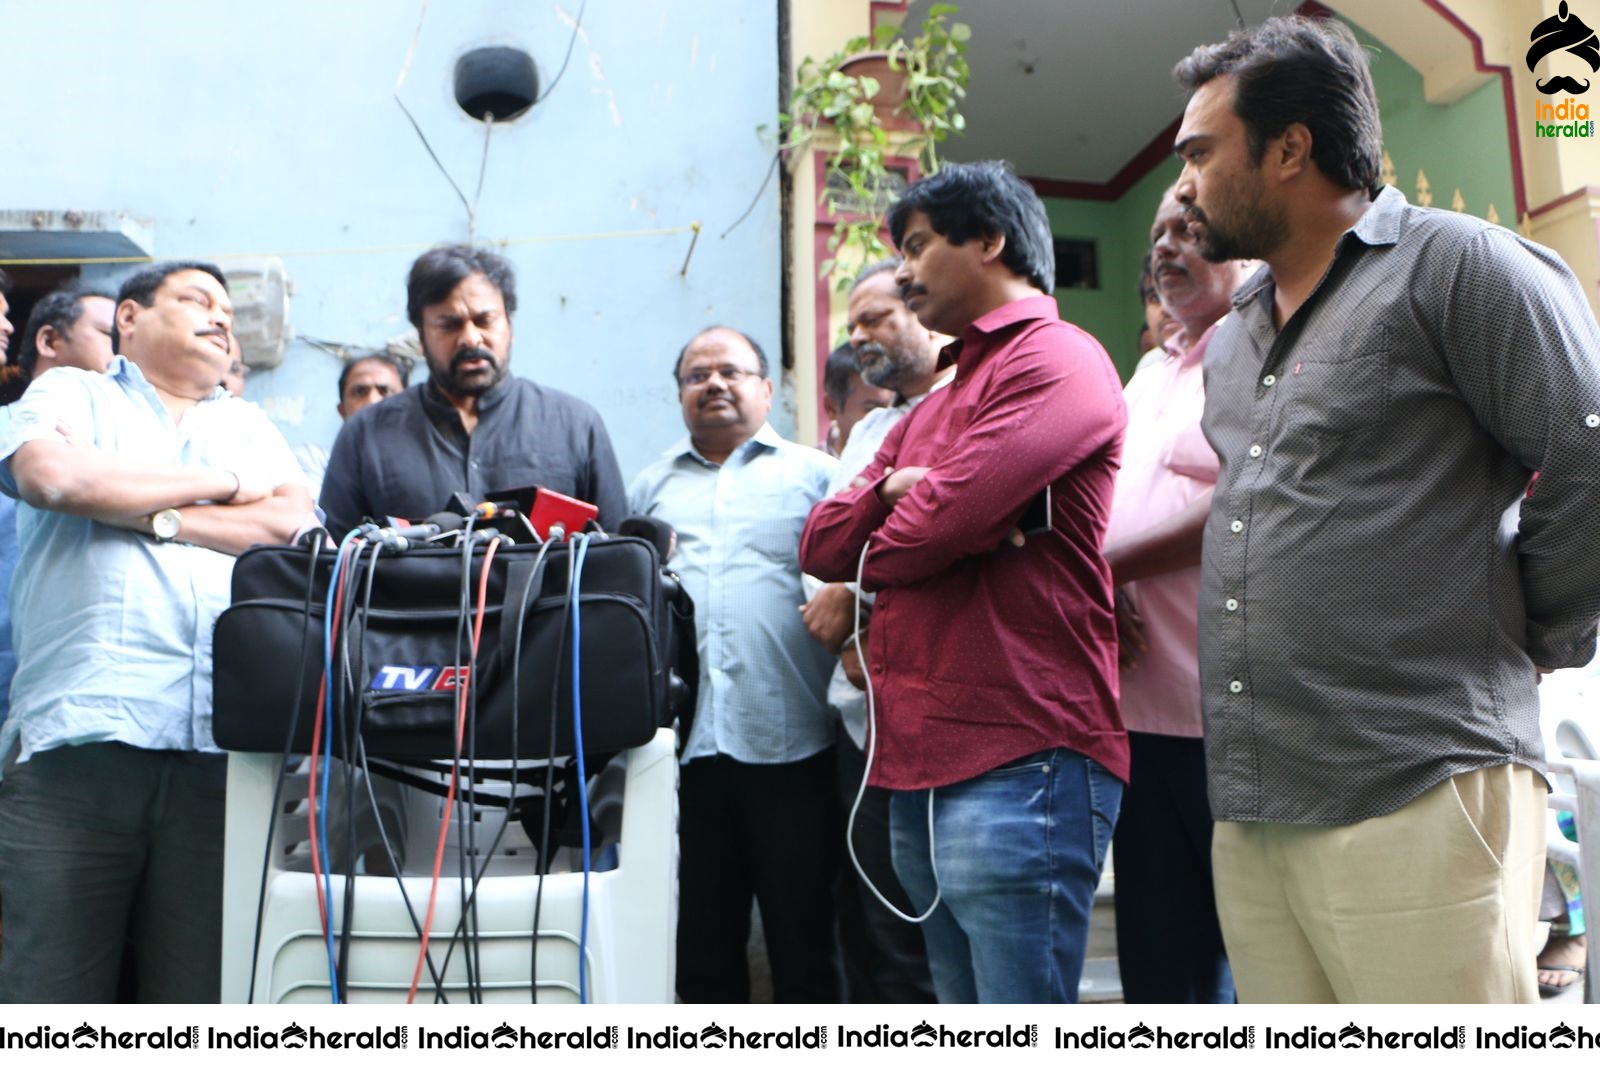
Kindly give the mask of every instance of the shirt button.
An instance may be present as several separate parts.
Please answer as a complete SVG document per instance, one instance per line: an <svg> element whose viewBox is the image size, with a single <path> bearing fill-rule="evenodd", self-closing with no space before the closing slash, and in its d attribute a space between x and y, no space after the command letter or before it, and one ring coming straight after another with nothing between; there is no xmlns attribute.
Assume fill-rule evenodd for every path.
<svg viewBox="0 0 1600 1067"><path fill-rule="evenodd" d="M1227 611L1232 612L1236 611L1239 606L1238 600L1234 598L1228 598L1225 602L1225 607Z"/></svg>
<svg viewBox="0 0 1600 1067"><path fill-rule="evenodd" d="M1252 458L1256 458L1260 457L1263 451L1262 447L1258 444L1252 444L1248 450L1248 455Z"/></svg>
<svg viewBox="0 0 1600 1067"><path fill-rule="evenodd" d="M1591 413L1586 415L1584 421L1586 426L1590 428L1600 427L1600 414Z"/></svg>
<svg viewBox="0 0 1600 1067"><path fill-rule="evenodd" d="M1235 679L1228 684L1229 691L1234 694L1241 693L1244 687L1242 681Z"/></svg>
<svg viewBox="0 0 1600 1067"><path fill-rule="evenodd" d="M1266 374L1262 380L1262 385L1266 387L1272 387L1277 380L1275 375L1271 374Z"/></svg>
<svg viewBox="0 0 1600 1067"><path fill-rule="evenodd" d="M1236 519L1230 523L1230 530L1235 533L1239 533L1243 531L1244 527L1244 523L1240 520Z"/></svg>

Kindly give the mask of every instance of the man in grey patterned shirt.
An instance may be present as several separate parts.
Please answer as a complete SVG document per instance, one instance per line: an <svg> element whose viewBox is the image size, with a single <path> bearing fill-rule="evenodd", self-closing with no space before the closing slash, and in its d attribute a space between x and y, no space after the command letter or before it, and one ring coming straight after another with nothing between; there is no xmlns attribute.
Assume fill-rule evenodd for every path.
<svg viewBox="0 0 1600 1067"><path fill-rule="evenodd" d="M1222 465L1205 536L1200 611L1200 651L1217 901L1242 1001L1535 1001L1533 940L1543 855L1543 768L1535 689L1538 673L1591 659L1600 600L1600 333L1573 275L1551 251L1466 215L1409 207L1396 189L1379 187L1381 132L1366 56L1347 29L1333 20L1274 19L1189 55L1174 72L1191 96L1175 147L1185 165L1176 190L1207 259L1261 258L1267 266L1240 289L1206 356L1204 430Z"/></svg>

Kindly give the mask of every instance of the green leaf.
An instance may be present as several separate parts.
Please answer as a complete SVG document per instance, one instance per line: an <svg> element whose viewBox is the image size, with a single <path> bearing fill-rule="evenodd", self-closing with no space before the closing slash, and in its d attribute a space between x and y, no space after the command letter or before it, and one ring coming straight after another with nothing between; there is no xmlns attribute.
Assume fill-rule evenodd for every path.
<svg viewBox="0 0 1600 1067"><path fill-rule="evenodd" d="M955 41L959 43L964 44L971 40L972 32L970 26L964 23L954 23L950 28L950 37Z"/></svg>

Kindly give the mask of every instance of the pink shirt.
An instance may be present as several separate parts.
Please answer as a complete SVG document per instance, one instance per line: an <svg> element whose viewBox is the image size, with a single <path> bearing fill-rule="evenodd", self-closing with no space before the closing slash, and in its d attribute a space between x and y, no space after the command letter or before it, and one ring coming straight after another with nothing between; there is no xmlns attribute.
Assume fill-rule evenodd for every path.
<svg viewBox="0 0 1600 1067"><path fill-rule="evenodd" d="M1167 356L1145 362L1123 390L1129 418L1121 465L1116 481L1107 538L1109 544L1136 533L1180 511L1217 482L1218 460L1199 429L1204 403L1202 364L1204 350L1217 327L1213 324L1191 348L1184 352L1180 335L1167 342ZM1121 671L1121 713L1128 730L1173 736L1198 737L1202 734L1197 648L1197 613L1201 571L1198 566L1126 584L1125 588L1142 616L1149 647L1134 669Z"/></svg>

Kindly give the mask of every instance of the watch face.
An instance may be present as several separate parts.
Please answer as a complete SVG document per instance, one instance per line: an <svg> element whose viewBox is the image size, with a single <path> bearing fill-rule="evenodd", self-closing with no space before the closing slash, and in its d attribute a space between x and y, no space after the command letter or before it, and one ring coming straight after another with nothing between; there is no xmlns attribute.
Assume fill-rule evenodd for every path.
<svg viewBox="0 0 1600 1067"><path fill-rule="evenodd" d="M165 509L154 514L151 520L153 533L159 540L169 541L176 537L180 529L181 521L179 513L173 509Z"/></svg>

